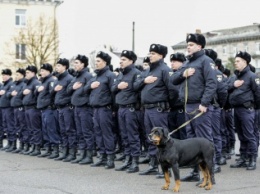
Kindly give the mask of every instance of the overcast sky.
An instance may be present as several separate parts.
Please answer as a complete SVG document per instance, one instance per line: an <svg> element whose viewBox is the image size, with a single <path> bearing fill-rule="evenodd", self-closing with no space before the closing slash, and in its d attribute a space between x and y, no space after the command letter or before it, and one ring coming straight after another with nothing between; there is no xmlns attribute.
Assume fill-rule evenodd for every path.
<svg viewBox="0 0 260 194"><path fill-rule="evenodd" d="M204 32L228 28L250 25L254 23L260 23L260 0L162 0L64 0L63 4L60 5L57 12L60 32L60 51L63 57L70 58L78 54L87 54L101 45L105 44L114 46L120 50L127 49L131 50L132 46L132 22L135 21L135 51L140 56L144 56L148 52L150 44L157 43L169 46L169 53L174 53L170 46L182 41L186 39L186 33L193 32L197 29L201 29Z"/></svg>

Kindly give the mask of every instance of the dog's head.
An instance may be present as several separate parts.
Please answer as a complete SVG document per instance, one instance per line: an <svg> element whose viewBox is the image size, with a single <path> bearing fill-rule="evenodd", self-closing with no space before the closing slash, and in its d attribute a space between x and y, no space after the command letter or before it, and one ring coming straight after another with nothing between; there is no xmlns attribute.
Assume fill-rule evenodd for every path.
<svg viewBox="0 0 260 194"><path fill-rule="evenodd" d="M162 145L166 144L166 143L169 139L168 135L169 133L167 128L158 127L154 127L151 132L148 136L149 140L153 142L152 143L158 146L158 145Z"/></svg>

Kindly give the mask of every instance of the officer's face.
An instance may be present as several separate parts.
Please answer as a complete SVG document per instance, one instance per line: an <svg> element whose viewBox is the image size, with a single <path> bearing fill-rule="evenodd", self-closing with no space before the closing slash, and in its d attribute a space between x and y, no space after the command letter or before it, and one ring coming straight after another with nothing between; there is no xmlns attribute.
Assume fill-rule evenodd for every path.
<svg viewBox="0 0 260 194"><path fill-rule="evenodd" d="M76 71L80 71L84 68L84 64L83 62L82 64L80 60L75 60L74 63L74 67Z"/></svg>
<svg viewBox="0 0 260 194"><path fill-rule="evenodd" d="M152 63L156 62L163 58L163 56L155 52L150 52L149 56L151 64Z"/></svg>
<svg viewBox="0 0 260 194"><path fill-rule="evenodd" d="M28 70L26 70L26 79L29 80L35 76L35 73Z"/></svg>
<svg viewBox="0 0 260 194"><path fill-rule="evenodd" d="M65 72L66 68L66 67L60 64L57 64L56 66L56 70L58 73L62 73Z"/></svg>
<svg viewBox="0 0 260 194"><path fill-rule="evenodd" d="M121 57L120 60L120 67L124 69L125 68L130 65L133 64L133 61L128 59L129 58L123 57Z"/></svg>
<svg viewBox="0 0 260 194"><path fill-rule="evenodd" d="M149 64L150 63L143 63L143 65L142 65L144 70L148 69L150 67Z"/></svg>
<svg viewBox="0 0 260 194"><path fill-rule="evenodd" d="M50 73L50 72L44 69L41 69L40 72L42 78L43 76L43 78L48 76Z"/></svg>
<svg viewBox="0 0 260 194"><path fill-rule="evenodd" d="M187 49L188 55L192 55L192 54L197 52L201 50L202 49L201 45L199 45L193 42L188 42L187 45Z"/></svg>
<svg viewBox="0 0 260 194"><path fill-rule="evenodd" d="M241 71L247 66L247 64L245 60L239 57L236 57L235 60L235 64L234 65L236 70Z"/></svg>
<svg viewBox="0 0 260 194"><path fill-rule="evenodd" d="M171 67L173 70L177 70L181 67L183 63L179 61L173 60L171 62Z"/></svg>
<svg viewBox="0 0 260 194"><path fill-rule="evenodd" d="M17 81L18 81L24 78L24 76L20 73L16 72L15 79Z"/></svg>
<svg viewBox="0 0 260 194"><path fill-rule="evenodd" d="M100 58L96 58L95 63L96 69L102 69L106 66L106 62Z"/></svg>
<svg viewBox="0 0 260 194"><path fill-rule="evenodd" d="M6 81L11 77L8 75L2 74L2 79L4 82Z"/></svg>

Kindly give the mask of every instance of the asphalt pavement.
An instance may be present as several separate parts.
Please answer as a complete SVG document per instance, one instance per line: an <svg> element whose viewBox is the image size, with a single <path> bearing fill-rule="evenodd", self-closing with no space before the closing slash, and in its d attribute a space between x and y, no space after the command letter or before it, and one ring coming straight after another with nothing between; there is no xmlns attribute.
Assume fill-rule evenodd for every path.
<svg viewBox="0 0 260 194"><path fill-rule="evenodd" d="M137 173L129 174L125 172L118 172L113 169L107 170L102 167L92 167L85 165L74 164L51 160L46 158L41 158L10 153L0 151L0 194L104 194L166 194L173 193L174 179L172 176L171 181L170 190L165 191L160 189L164 183L164 179L156 179L154 175L141 176ZM207 191L202 188L195 187L195 183L181 182L180 193L189 194L217 193L226 194L260 194L260 159L257 163L257 169L253 171L248 171L244 168L238 169L232 169L228 166L234 162L235 157L234 155L227 165L221 166L222 170L221 173L216 174L216 183L211 191ZM181 175L184 176L191 171L189 169L181 169ZM147 165L142 163L140 170L146 169ZM121 165L121 162L115 162L116 166ZM236 147L238 152L238 141Z"/></svg>

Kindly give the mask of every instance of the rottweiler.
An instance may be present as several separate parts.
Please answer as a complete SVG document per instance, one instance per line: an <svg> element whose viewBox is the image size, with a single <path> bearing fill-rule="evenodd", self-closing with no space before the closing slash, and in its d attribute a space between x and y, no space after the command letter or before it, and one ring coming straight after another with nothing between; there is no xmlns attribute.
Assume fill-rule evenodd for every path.
<svg viewBox="0 0 260 194"><path fill-rule="evenodd" d="M214 153L215 149L213 143L208 140L204 138L193 138L185 140L180 140L172 138L170 136L167 128L158 127L154 127L149 135L149 139L158 147L157 157L163 171L166 182L162 188L162 190L168 190L170 183L170 178L168 169L172 168L175 180L175 185L173 189L174 192L178 192L180 188L180 180L179 167L186 166L192 166L199 165L204 177L203 182L198 186L207 190L212 189L212 180L214 177L214 173L213 169L214 165L213 161Z"/></svg>

